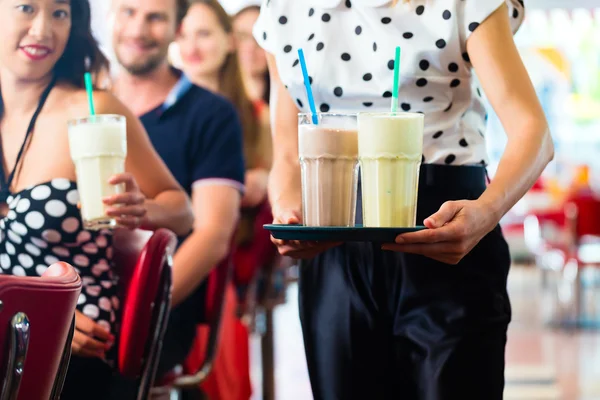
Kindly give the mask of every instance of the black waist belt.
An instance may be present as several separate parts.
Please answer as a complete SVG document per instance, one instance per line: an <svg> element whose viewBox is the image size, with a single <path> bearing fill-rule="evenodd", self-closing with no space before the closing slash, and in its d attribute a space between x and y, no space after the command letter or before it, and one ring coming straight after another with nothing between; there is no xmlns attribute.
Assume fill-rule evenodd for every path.
<svg viewBox="0 0 600 400"><path fill-rule="evenodd" d="M487 177L487 171L485 167L481 166L450 166L431 164L422 164L420 169L419 184L420 188L431 186L441 187L454 186L469 189L478 192L482 192L486 189Z"/></svg>

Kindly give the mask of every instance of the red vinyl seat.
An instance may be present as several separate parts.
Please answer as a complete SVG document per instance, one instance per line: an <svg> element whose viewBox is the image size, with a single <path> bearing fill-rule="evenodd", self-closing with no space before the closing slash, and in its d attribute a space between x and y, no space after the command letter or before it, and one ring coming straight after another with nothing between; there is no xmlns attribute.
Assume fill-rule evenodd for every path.
<svg viewBox="0 0 600 400"><path fill-rule="evenodd" d="M120 230L115 232L113 243L115 265L120 278L122 313L121 329L119 334L118 363L119 372L126 378L139 380L138 399L147 399L154 380L163 338L166 329L169 313L171 293L171 278L172 256L177 246L177 237L165 228L152 232L139 230L135 231Z"/></svg>
<svg viewBox="0 0 600 400"><path fill-rule="evenodd" d="M568 313L560 317L558 322L562 325L600 325L600 320L590 320L583 317L584 305L582 299L583 288L582 277L582 270L590 268L597 269L600 265L600 200L588 189L582 189L569 196L562 210L546 213L535 213L526 217L525 224L525 238L529 247L536 257L536 264L545 270L555 272L558 277L558 283L557 290L561 290L561 303L565 303L565 288L571 287L568 293L572 293L572 304L567 307ZM593 296L600 295L600 288L592 288Z"/></svg>
<svg viewBox="0 0 600 400"><path fill-rule="evenodd" d="M58 399L62 391L71 352L71 346L74 324L74 314L82 284L79 276L72 266L62 262L51 265L41 277L20 277L0 275L0 335L3 383L0 398L13 400Z"/></svg>

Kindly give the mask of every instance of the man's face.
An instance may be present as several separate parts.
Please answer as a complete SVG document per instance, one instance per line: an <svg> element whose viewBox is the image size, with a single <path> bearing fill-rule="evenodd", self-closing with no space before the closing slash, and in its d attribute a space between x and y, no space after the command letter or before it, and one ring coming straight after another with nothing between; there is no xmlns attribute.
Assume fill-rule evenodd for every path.
<svg viewBox="0 0 600 400"><path fill-rule="evenodd" d="M114 5L116 15L113 34L113 46L118 61L131 75L145 75L151 72L166 60L168 53L169 46L175 38L177 29L176 14L176 0L116 0Z"/></svg>

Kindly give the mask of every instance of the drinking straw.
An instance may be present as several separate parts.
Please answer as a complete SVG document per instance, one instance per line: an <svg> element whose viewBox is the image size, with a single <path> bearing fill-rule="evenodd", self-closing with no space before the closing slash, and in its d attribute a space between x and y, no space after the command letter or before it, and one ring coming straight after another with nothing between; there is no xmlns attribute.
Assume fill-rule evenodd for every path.
<svg viewBox="0 0 600 400"><path fill-rule="evenodd" d="M93 98L93 87L92 78L90 72L85 72L84 77L85 86L87 94L88 102L91 116L95 116L95 110ZM86 65L86 70L89 70L89 67L90 61L87 57L85 61Z"/></svg>
<svg viewBox="0 0 600 400"><path fill-rule="evenodd" d="M401 50L399 46L397 46L395 51L394 72L393 92L392 99L391 109L392 113L396 113L398 108L399 86L400 59L401 54Z"/></svg>
<svg viewBox="0 0 600 400"><path fill-rule="evenodd" d="M311 87L308 73L305 60L303 50L298 48L298 53L302 71L310 109L312 114L312 118L313 124L318 125L318 117L315 105Z"/></svg>

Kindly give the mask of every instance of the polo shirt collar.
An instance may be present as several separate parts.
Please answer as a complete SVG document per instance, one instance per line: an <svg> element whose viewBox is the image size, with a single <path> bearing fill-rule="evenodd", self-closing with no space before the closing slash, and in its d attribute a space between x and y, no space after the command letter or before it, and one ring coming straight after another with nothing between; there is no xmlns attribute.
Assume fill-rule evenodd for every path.
<svg viewBox="0 0 600 400"><path fill-rule="evenodd" d="M180 79L179 80L172 89L169 94L160 108L161 114L165 112L177 104L182 97L192 88L193 84L185 74L179 71L180 75Z"/></svg>

